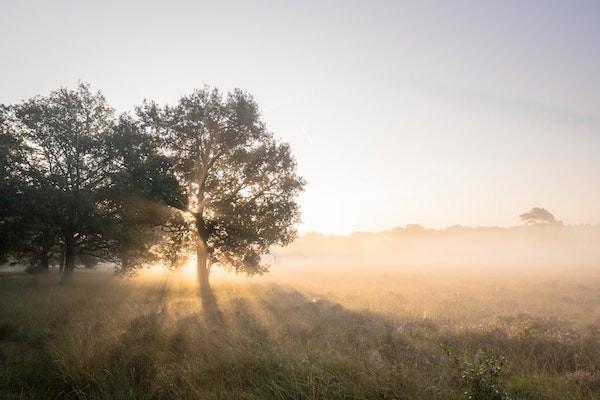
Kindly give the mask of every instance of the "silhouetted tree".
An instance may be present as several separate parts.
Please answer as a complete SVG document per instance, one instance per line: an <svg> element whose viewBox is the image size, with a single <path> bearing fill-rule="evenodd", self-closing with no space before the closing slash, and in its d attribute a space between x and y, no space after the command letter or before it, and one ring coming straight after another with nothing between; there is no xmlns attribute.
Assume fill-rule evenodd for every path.
<svg viewBox="0 0 600 400"><path fill-rule="evenodd" d="M272 245L285 245L295 238L294 224L300 219L296 197L303 190L304 182L296 173L296 164L288 145L277 142L261 120L258 106L250 95L238 89L224 96L217 90L205 88L180 99L177 105L160 107L152 102L145 102L137 113L150 141L158 141L162 154L170 160L169 171L162 177L174 177L184 200L167 195L161 199L164 203L181 211L189 218L196 250L198 283L203 293L210 292L209 274L212 264L249 274L261 273L267 269L261 262L261 255L267 253Z"/></svg>
<svg viewBox="0 0 600 400"><path fill-rule="evenodd" d="M17 138L10 134L10 112L7 106L0 105L0 261L6 262L12 254L16 245L16 241L19 236L16 231L20 226L20 222L17 213L17 208L22 197L23 186L24 182L19 175L19 164L24 161L20 159L19 148L21 144Z"/></svg>
<svg viewBox="0 0 600 400"><path fill-rule="evenodd" d="M552 224L561 223L555 219L554 215L545 209L544 208L534 207L528 212L524 213L520 215L520 219L529 225Z"/></svg>
<svg viewBox="0 0 600 400"><path fill-rule="evenodd" d="M35 272L48 272L52 253L57 241L56 229L47 221L51 211L49 203L45 201L45 193L35 188L24 172L28 161L23 150L25 145L20 138L12 134L16 123L9 107L1 106L0 112L0 258L6 260L10 258L26 266L28 271Z"/></svg>
<svg viewBox="0 0 600 400"><path fill-rule="evenodd" d="M164 204L162 200L168 198L179 205L184 203L183 193L179 192L179 184L171 173L172 167L168 158L160 153L159 142L151 140L131 117L124 115L120 118L111 138L111 146L114 158L119 167L118 172L114 174L109 203L112 211L110 220L105 223L105 236L111 241L110 254L118 272L127 274L160 261L169 268L177 268L183 261L184 246L189 240L183 240L187 232L187 223L180 212Z"/></svg>
<svg viewBox="0 0 600 400"><path fill-rule="evenodd" d="M25 192L18 196L19 202L12 210L12 223L7 229L10 240L10 255L14 260L27 267L27 272L48 272L51 262L55 255L58 243L58 231L49 221L47 217L52 213L50 203L46 203L42 191L35 191L28 187Z"/></svg>
<svg viewBox="0 0 600 400"><path fill-rule="evenodd" d="M80 84L75 90L61 89L52 92L47 96L39 96L10 107L5 114L3 131L18 144L15 157L20 160L18 173L20 182L28 189L22 192L27 209L14 215L22 215L27 211L36 224L49 227L55 231L64 254L64 278L68 278L74 270L77 256L100 254L105 247L104 239L101 234L105 220L104 210L114 168L107 150L106 139L115 125L113 112L100 93L92 93L88 85Z"/></svg>

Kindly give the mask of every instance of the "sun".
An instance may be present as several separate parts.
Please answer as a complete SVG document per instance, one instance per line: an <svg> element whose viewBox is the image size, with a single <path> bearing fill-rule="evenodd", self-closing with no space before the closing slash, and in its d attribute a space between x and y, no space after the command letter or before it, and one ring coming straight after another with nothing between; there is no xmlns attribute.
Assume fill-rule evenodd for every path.
<svg viewBox="0 0 600 400"><path fill-rule="evenodd" d="M196 255L190 255L187 260L183 265L183 266L180 271L181 276L186 279L195 280L196 278Z"/></svg>

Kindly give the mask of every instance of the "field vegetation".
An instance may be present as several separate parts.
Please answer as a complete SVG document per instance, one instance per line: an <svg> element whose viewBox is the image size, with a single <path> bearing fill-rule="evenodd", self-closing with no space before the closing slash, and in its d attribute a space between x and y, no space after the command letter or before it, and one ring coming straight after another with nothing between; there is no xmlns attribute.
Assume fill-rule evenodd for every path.
<svg viewBox="0 0 600 400"><path fill-rule="evenodd" d="M272 274L251 279L214 274L214 302L201 301L193 280L181 273L147 273L131 280L100 271L81 271L69 286L57 284L58 275L32 276L19 273L4 273L0 279L0 392L2 398L143 399L181 398L188 399L597 399L600 395L600 276L595 270L582 268L568 273L485 273L462 275L448 271L435 273L383 268L344 269L310 268L273 268Z"/></svg>

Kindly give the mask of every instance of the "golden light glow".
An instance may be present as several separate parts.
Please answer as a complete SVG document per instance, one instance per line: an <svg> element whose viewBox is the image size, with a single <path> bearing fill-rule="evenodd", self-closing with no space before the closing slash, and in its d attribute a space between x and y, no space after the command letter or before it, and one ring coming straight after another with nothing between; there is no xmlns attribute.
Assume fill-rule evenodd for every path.
<svg viewBox="0 0 600 400"><path fill-rule="evenodd" d="M180 272L181 277L185 279L194 280L196 279L196 257L197 256L193 255L188 258L188 259Z"/></svg>

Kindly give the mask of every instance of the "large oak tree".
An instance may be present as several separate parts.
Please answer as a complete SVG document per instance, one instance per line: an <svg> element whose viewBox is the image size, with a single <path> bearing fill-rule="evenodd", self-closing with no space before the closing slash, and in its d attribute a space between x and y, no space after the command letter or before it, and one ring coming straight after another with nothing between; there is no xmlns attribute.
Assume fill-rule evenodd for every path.
<svg viewBox="0 0 600 400"><path fill-rule="evenodd" d="M175 106L160 106L153 102L145 102L137 111L140 123L151 141L155 142L171 165L169 173L178 185L176 192L184 194L183 201L167 196L162 198L164 203L181 211L187 216L194 241L197 260L197 276L200 289L205 292L210 291L209 274L212 265L217 264L224 268L249 274L261 273L267 269L260 259L272 245L286 245L296 236L295 225L299 220L298 194L303 190L304 180L296 173L296 164L289 145L277 141L261 119L258 105L249 94L237 89L225 95L215 89L204 88L181 98Z"/></svg>

